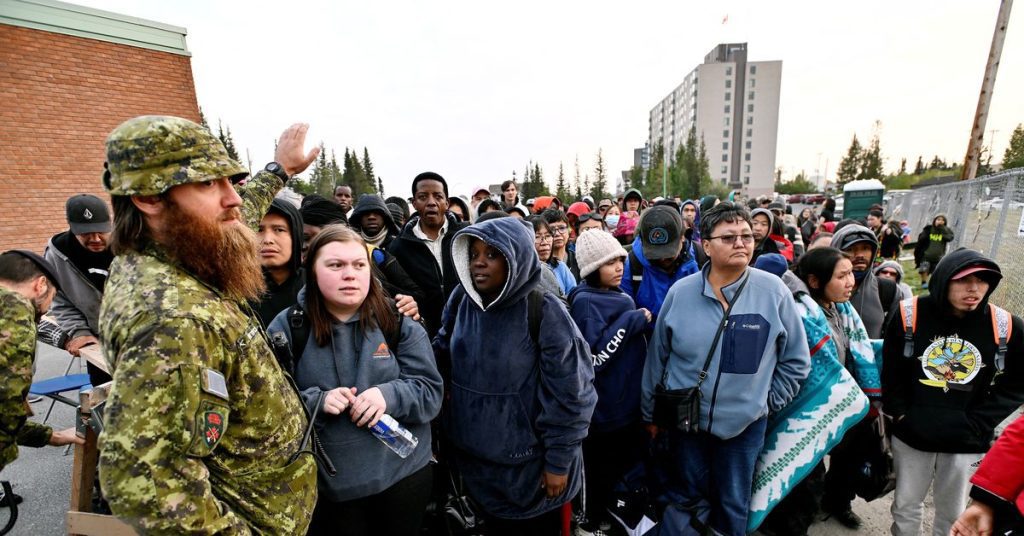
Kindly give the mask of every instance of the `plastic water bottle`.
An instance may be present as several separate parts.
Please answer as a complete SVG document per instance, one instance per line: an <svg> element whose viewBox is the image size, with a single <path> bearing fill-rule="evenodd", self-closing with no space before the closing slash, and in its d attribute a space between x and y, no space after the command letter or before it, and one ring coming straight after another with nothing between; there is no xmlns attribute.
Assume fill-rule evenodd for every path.
<svg viewBox="0 0 1024 536"><path fill-rule="evenodd" d="M414 451L418 444L418 439L407 429L389 415L383 414L375 425L369 428L372 434L402 458L405 458Z"/></svg>

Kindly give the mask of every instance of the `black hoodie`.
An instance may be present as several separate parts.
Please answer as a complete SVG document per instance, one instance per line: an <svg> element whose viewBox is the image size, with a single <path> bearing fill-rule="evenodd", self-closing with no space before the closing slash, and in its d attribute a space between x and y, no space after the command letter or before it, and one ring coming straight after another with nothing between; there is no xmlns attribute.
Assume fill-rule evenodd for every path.
<svg viewBox="0 0 1024 536"><path fill-rule="evenodd" d="M994 359L997 350L988 300L998 283L999 275L982 273L990 282L989 291L976 309L962 317L955 316L946 296L951 277L965 267L979 264L998 271L996 264L976 251L961 249L947 255L937 265L930 281L931 294L918 298L913 357L904 357L904 327L900 314L894 314L885 338L882 381L885 412L896 419L894 434L906 444L922 452L977 453L988 451L995 427L1024 402L1024 322L1015 315L1007 352L1005 372L997 374ZM983 365L978 367L975 359L979 357Z"/></svg>
<svg viewBox="0 0 1024 536"><path fill-rule="evenodd" d="M348 219L349 225L358 232L362 233L361 220L363 215L375 211L381 214L384 221L384 227L387 231L387 235L381 243L377 246L381 249L387 250L391 242L400 230L395 223L390 211L383 199L379 196L375 194L362 194ZM362 238L366 239L365 234Z"/></svg>
<svg viewBox="0 0 1024 536"><path fill-rule="evenodd" d="M288 222L292 244L291 258L289 262L290 275L281 285L276 284L265 269L264 276L267 286L267 291L260 303L252 303L253 308L257 311L264 326L268 325L279 312L297 303L297 296L304 283L303 271L301 267L301 251L303 240L302 236L303 224L299 210L289 202L275 197L267 213L279 214L285 217Z"/></svg>

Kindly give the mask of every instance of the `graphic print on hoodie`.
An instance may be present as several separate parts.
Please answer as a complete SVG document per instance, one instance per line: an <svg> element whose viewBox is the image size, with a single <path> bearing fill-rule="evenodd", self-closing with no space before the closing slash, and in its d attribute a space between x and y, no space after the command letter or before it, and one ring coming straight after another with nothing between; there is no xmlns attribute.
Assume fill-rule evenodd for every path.
<svg viewBox="0 0 1024 536"><path fill-rule="evenodd" d="M595 374L594 384L598 398L590 429L595 432L611 431L640 420L640 406L642 375L647 351L647 341L645 335L647 323L644 313L638 310L632 299L619 288L607 289L593 288L585 280L569 294L570 313L590 347Z"/></svg>
<svg viewBox="0 0 1024 536"><path fill-rule="evenodd" d="M998 283L990 285L988 292L975 310L960 317L955 316L948 301L948 289L952 276L968 265L981 264L996 268L994 263L973 250L961 249L948 254L935 269L930 282L930 295L918 298L913 351L910 358L904 356L905 329L900 314L894 315L887 331L883 351L883 400L887 413L895 416L894 434L911 447L928 452L973 453L985 452L989 447L995 427L1009 414L1024 403L1024 323L1014 315L1004 371L998 372L994 362L997 346L994 339L991 314L988 302Z"/></svg>

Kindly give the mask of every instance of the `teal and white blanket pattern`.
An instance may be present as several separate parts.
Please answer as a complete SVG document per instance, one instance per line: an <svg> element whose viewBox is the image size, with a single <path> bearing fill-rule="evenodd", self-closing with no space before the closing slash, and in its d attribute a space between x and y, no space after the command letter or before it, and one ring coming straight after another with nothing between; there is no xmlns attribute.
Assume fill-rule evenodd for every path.
<svg viewBox="0 0 1024 536"><path fill-rule="evenodd" d="M853 375L838 361L836 344L831 340L831 332L823 311L807 294L801 294L797 296L797 309L801 313L811 352L811 370L795 399L784 409L770 417L764 447L758 459L755 471L748 523L748 532L752 532L761 524L772 508L818 464L830 450L838 444L847 430L862 419L869 411L869 393L873 398L881 395L880 376L880 360L876 356L876 347L868 337L861 319L848 303L836 304L850 343Z"/></svg>

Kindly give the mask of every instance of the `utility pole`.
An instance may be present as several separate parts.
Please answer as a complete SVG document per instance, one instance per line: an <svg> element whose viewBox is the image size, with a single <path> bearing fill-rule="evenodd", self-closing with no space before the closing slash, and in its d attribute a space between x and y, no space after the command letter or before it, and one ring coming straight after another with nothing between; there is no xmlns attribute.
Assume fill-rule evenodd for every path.
<svg viewBox="0 0 1024 536"><path fill-rule="evenodd" d="M994 85L1004 43L1013 0L1002 0L988 58L971 135L965 160L960 179L967 180L974 178L978 167L981 147Z"/></svg>

